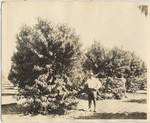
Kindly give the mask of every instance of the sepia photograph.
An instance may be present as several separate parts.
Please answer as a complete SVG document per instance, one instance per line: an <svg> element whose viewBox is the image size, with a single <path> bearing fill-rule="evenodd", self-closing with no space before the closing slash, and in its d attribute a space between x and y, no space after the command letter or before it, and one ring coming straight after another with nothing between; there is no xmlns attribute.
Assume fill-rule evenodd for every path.
<svg viewBox="0 0 150 123"><path fill-rule="evenodd" d="M67 2L55 1L2 1L2 43L1 52L2 56L1 71L1 114L2 122L32 122L61 121L145 121L149 121L149 114L150 110L148 85L149 85L148 68L150 61L149 53L150 49L150 25L149 8L150 2L123 2L111 1L107 2L93 1L65 1Z"/></svg>

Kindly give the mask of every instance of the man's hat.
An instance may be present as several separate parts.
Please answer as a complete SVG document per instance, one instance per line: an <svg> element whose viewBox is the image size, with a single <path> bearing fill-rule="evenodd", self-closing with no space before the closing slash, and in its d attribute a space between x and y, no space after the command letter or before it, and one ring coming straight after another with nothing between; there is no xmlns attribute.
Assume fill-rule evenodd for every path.
<svg viewBox="0 0 150 123"><path fill-rule="evenodd" d="M94 76L93 72L91 71L90 70L89 76Z"/></svg>

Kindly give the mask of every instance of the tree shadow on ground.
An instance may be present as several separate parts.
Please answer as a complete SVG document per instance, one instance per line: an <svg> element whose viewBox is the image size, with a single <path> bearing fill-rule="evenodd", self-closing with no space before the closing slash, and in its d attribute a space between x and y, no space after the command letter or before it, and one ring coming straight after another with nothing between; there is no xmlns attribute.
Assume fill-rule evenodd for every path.
<svg viewBox="0 0 150 123"><path fill-rule="evenodd" d="M78 109L78 111L87 111L84 109Z"/></svg>
<svg viewBox="0 0 150 123"><path fill-rule="evenodd" d="M17 103L13 103L11 104L2 104L1 109L1 111L2 115L9 114L19 114L23 113L24 109L25 110L21 105L17 105Z"/></svg>
<svg viewBox="0 0 150 123"><path fill-rule="evenodd" d="M76 119L147 119L147 113L141 112L134 112L130 113L93 113L93 114L89 116L90 115L86 116L80 116L73 118ZM16 103L12 104L2 105L2 115L7 114L23 114L21 113L25 110L27 109L25 109L22 107L20 106L22 105L17 105ZM86 111L83 109L78 109L78 111Z"/></svg>
<svg viewBox="0 0 150 123"><path fill-rule="evenodd" d="M144 104L147 104L147 100L145 99L131 99L127 101L123 101L125 102L136 103Z"/></svg>
<svg viewBox="0 0 150 123"><path fill-rule="evenodd" d="M132 112L134 113L94 113L93 115L89 116L80 116L76 119L147 119L147 113L140 112L142 113L136 112Z"/></svg>

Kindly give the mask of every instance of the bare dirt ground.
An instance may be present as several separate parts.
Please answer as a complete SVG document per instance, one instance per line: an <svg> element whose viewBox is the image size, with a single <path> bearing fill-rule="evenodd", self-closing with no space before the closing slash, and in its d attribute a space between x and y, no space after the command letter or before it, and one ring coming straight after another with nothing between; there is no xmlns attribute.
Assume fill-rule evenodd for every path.
<svg viewBox="0 0 150 123"><path fill-rule="evenodd" d="M87 119L146 119L147 117L147 104L146 97L147 95L145 91L139 91L141 92L131 93L127 93L128 98L124 98L121 100L101 100L97 101L97 107L96 112L88 111L88 101L86 100L79 100L78 107L77 105L77 110L73 110L69 111L66 115L60 115L62 116L56 115L52 115L44 116L40 115L36 116L28 116L30 115L25 116L18 111L22 108L20 107L18 107L17 104L2 105L2 120L5 121L19 121L17 120L24 121L35 121L33 120L40 121L44 121L63 120L68 120Z"/></svg>

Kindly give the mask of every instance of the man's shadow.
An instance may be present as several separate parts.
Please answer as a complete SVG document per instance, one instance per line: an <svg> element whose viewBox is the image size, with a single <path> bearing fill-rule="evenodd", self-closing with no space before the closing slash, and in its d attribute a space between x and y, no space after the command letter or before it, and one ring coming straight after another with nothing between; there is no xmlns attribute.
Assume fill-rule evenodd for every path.
<svg viewBox="0 0 150 123"><path fill-rule="evenodd" d="M78 109L78 111L86 111L88 110L82 109Z"/></svg>

